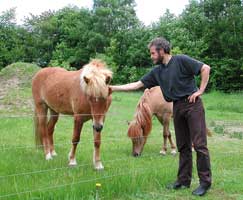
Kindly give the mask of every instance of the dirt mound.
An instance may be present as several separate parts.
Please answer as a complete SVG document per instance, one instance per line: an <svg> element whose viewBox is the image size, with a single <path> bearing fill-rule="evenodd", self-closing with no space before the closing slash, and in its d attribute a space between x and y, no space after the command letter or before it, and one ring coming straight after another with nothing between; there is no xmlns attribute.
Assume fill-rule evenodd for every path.
<svg viewBox="0 0 243 200"><path fill-rule="evenodd" d="M37 65L33 64L19 62L10 65L4 68L0 71L0 107L1 113L11 112L17 109L17 110L22 109L27 109L26 104L30 105L31 99L31 81L34 74L40 69Z"/></svg>

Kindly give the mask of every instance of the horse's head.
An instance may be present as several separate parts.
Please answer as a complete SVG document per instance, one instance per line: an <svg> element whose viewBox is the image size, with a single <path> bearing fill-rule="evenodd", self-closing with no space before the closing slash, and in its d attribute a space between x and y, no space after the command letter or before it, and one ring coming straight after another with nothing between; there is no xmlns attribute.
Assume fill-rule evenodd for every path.
<svg viewBox="0 0 243 200"><path fill-rule="evenodd" d="M93 127L96 132L100 132L102 130L106 112L108 111L109 105L110 107L112 97L111 96L112 91L109 87L109 84L111 80L112 76L112 72L104 66L106 64L98 60L94 60L84 67L80 77L81 79L81 85L82 89L85 93L90 106L92 118L93 118Z"/></svg>
<svg viewBox="0 0 243 200"><path fill-rule="evenodd" d="M131 121L133 122L129 123L128 133L128 137L131 139L132 143L132 155L135 157L140 156L142 152L143 148L147 138L145 137L144 136L143 131L144 133L143 127L142 129L141 124L140 124L135 121Z"/></svg>
<svg viewBox="0 0 243 200"><path fill-rule="evenodd" d="M147 137L151 130L152 126L152 114L148 104L146 103L145 98L141 98L140 102L138 104L136 109L135 120L130 123L128 129L128 136L131 138L133 147L132 153L134 157L142 155L141 154L147 139Z"/></svg>

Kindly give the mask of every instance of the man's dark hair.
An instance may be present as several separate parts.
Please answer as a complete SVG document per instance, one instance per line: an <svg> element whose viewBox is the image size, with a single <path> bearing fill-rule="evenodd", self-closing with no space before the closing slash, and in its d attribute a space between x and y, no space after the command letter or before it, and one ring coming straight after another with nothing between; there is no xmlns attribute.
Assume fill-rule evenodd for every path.
<svg viewBox="0 0 243 200"><path fill-rule="evenodd" d="M149 43L148 47L149 49L153 46L155 46L156 50L158 51L162 49L164 50L164 52L169 54L170 52L171 46L170 44L166 39L162 37L159 37L154 39Z"/></svg>

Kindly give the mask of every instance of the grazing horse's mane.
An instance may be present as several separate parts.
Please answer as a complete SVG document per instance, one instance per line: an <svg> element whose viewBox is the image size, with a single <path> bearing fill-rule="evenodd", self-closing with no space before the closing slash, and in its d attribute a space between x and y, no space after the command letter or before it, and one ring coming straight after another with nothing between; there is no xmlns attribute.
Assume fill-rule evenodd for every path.
<svg viewBox="0 0 243 200"><path fill-rule="evenodd" d="M128 131L128 136L131 138L141 137L146 136L148 135L152 128L152 117L153 113L152 113L150 108L147 102L149 97L149 90L146 89L143 95L138 103L134 117L134 120L130 123ZM140 134L142 133L138 130L141 130L142 127L143 131L143 135Z"/></svg>
<svg viewBox="0 0 243 200"><path fill-rule="evenodd" d="M100 97L107 98L108 94L108 87L107 85L110 81L112 77L112 71L107 68L106 67L106 63L100 60L96 59L94 59L88 64L84 66L80 75L80 84L82 89L86 95L94 97Z"/></svg>

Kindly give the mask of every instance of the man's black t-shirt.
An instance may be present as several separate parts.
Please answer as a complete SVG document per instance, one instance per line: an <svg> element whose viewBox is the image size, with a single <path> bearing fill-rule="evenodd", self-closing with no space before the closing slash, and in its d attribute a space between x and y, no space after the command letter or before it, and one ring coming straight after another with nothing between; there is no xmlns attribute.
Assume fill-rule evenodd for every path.
<svg viewBox="0 0 243 200"><path fill-rule="evenodd" d="M163 93L164 97L167 101L175 101L180 99L197 91L198 89L196 85L195 78L194 76L200 74L201 67L203 66L203 63L188 56L184 55L175 55L177 56L172 56L170 60L167 65L161 64L152 69L149 73L142 77L141 81L147 89L156 86L160 86Z"/></svg>

